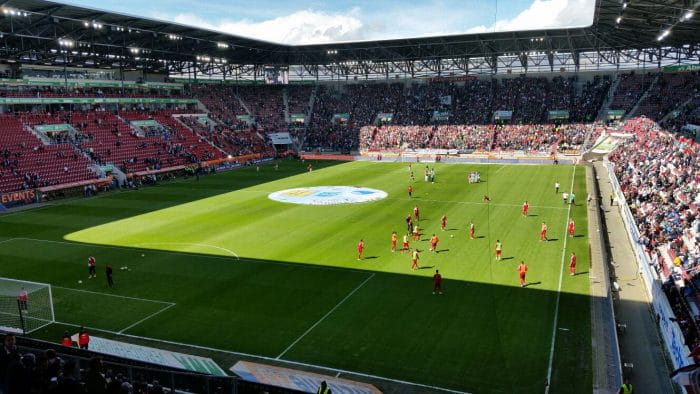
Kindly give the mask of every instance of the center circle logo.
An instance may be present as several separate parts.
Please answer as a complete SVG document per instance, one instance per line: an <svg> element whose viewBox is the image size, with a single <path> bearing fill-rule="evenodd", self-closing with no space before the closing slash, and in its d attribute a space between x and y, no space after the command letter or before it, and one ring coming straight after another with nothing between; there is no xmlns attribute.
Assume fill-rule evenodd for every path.
<svg viewBox="0 0 700 394"><path fill-rule="evenodd" d="M309 187L290 189L274 192L268 195L271 200L288 203L308 205L330 205L360 203L379 200L387 197L387 193L380 190L362 187L340 186L319 186L315 187Z"/></svg>

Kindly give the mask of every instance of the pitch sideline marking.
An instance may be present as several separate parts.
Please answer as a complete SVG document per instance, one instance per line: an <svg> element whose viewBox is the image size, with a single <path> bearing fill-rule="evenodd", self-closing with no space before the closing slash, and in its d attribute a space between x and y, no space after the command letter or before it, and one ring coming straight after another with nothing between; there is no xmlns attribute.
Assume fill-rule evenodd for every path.
<svg viewBox="0 0 700 394"><path fill-rule="evenodd" d="M189 243L165 242L158 242L154 243L144 243L134 244L135 247L142 246L146 246L151 245L149 246L164 245L169 245L178 246L176 245L185 246L192 246L207 247L216 249L224 251L228 253L240 260L240 257L236 253L229 249L209 244Z"/></svg>
<svg viewBox="0 0 700 394"><path fill-rule="evenodd" d="M447 392L457 394L471 394L468 392L460 391L446 388L418 383L397 379L388 378L380 376L329 367L284 359L278 359L271 357L252 354L221 349L199 345L189 344L166 340L129 334L124 333L120 334L114 331L86 326L81 326L88 329L124 337L154 342L214 352L223 353L241 357L245 357L273 362L280 362L295 366L320 369L321 370L355 376L386 381ZM72 327L82 327L79 325L65 322L57 321L54 323Z"/></svg>
<svg viewBox="0 0 700 394"><path fill-rule="evenodd" d="M119 331L118 334L122 334L126 331L146 321L147 320L152 318L162 313L175 306L177 304L171 303L173 304L168 305L138 321Z"/></svg>
<svg viewBox="0 0 700 394"><path fill-rule="evenodd" d="M545 394L548 394L551 384L551 378L553 366L553 360L556 337L559 308L563 276L564 265L566 254L566 249L568 237L568 223L571 216L571 208L572 204L568 204L566 223L564 233L564 239L561 260L560 267L560 271L554 316L553 323L552 336L549 354L548 366L545 390ZM574 184L575 180L576 166L574 166L572 176L570 193L573 193Z"/></svg>
<svg viewBox="0 0 700 394"><path fill-rule="evenodd" d="M275 359L278 360L285 354L316 327L322 322L339 307L362 287L371 279L377 274L373 273L369 276L365 280L349 293L339 302L324 315L316 322L310 327L300 336L278 355Z"/></svg>
<svg viewBox="0 0 700 394"><path fill-rule="evenodd" d="M256 264L272 264L279 265L302 268L337 271L350 272L361 272L355 269L330 266L318 265L310 263L298 263L266 260L264 263L256 260L245 258L240 259L240 261ZM70 245L71 246L88 247L108 249L129 250L139 252L144 252L143 248L125 246L105 245L86 243L61 241L40 239L20 237L10 239L13 241L20 240ZM192 257L193 252L185 252L164 250L152 249L148 249L152 252L157 253L181 255ZM221 260L231 261L231 257L202 254L197 254L198 257Z"/></svg>
<svg viewBox="0 0 700 394"><path fill-rule="evenodd" d="M141 301L155 303L164 304L172 306L176 303L166 301L156 300L143 298L133 297L126 296L93 291L78 289L52 285L51 287L57 289L73 291L85 293L90 294L107 296L138 301Z"/></svg>
<svg viewBox="0 0 700 394"><path fill-rule="evenodd" d="M17 239L18 238L10 238L8 239L7 239L0 241L0 244L13 241Z"/></svg>

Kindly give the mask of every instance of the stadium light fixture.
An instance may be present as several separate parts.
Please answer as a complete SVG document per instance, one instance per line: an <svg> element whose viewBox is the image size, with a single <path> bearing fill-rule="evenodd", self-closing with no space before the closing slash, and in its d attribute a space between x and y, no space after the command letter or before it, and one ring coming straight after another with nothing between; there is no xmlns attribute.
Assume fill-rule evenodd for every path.
<svg viewBox="0 0 700 394"><path fill-rule="evenodd" d="M65 47L71 48L75 45L74 41L73 41L69 39L59 39L58 42L60 46Z"/></svg>
<svg viewBox="0 0 700 394"><path fill-rule="evenodd" d="M28 12L12 8L3 7L1 12L5 15L16 16L27 17L31 14Z"/></svg>
<svg viewBox="0 0 700 394"><path fill-rule="evenodd" d="M683 16L681 19L681 21L686 21L690 20L693 16L694 14L694 10L688 10Z"/></svg>
<svg viewBox="0 0 700 394"><path fill-rule="evenodd" d="M622 20L622 16L618 16L616 19L616 23L619 24L620 24Z"/></svg>
<svg viewBox="0 0 700 394"><path fill-rule="evenodd" d="M229 48L229 44L222 42L217 42L217 48L222 49L227 49Z"/></svg>
<svg viewBox="0 0 700 394"><path fill-rule="evenodd" d="M626 9L628 5L628 4L627 2L623 2L622 5L622 9Z"/></svg>
<svg viewBox="0 0 700 394"><path fill-rule="evenodd" d="M670 35L670 29L666 29L657 37L657 41L661 41L669 35Z"/></svg>

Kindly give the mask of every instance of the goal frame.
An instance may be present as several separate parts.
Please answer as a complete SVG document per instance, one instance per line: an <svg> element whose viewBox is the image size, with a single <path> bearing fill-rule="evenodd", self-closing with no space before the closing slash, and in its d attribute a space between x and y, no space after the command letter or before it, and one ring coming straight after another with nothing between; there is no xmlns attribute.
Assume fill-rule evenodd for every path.
<svg viewBox="0 0 700 394"><path fill-rule="evenodd" d="M50 319L36 319L43 322L35 327L27 329L26 318L23 314L20 302L18 299L16 303L20 326L16 328L21 331L23 336L24 335L30 334L47 326L55 323L55 315L53 299L53 292L51 284L47 283L16 279L14 278L0 277L0 282L12 282L21 285L23 284L46 288L48 291L48 309L50 312Z"/></svg>

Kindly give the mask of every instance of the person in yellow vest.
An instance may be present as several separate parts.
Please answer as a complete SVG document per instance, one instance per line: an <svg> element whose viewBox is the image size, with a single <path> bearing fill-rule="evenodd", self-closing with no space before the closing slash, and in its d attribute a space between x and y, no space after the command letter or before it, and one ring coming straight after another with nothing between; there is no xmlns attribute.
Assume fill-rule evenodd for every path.
<svg viewBox="0 0 700 394"><path fill-rule="evenodd" d="M623 383L618 393L621 394L633 394L633 386L629 381L628 379L625 379L625 383Z"/></svg>
<svg viewBox="0 0 700 394"><path fill-rule="evenodd" d="M330 394L332 393L326 382L327 381L322 381L317 391L317 394Z"/></svg>

